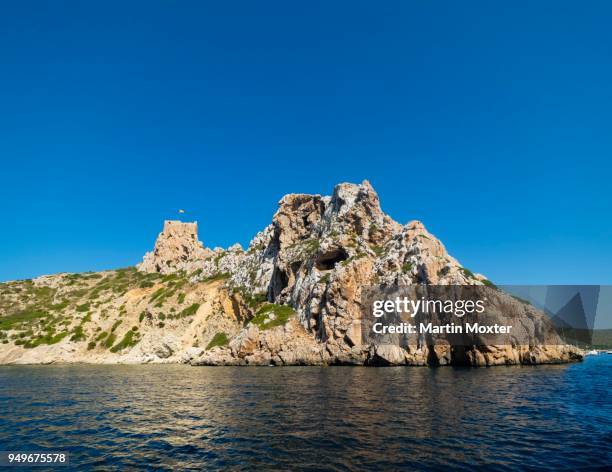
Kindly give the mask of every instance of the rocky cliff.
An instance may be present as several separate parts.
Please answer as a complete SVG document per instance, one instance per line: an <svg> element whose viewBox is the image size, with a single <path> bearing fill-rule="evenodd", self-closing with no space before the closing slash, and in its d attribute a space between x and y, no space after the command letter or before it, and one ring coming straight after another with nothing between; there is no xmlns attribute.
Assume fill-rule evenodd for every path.
<svg viewBox="0 0 612 472"><path fill-rule="evenodd" d="M500 293L496 295L506 317L516 320L532 320L522 341L499 345L456 346L448 342L439 343L417 336L406 345L363 343L362 297L365 286L413 286L421 284L492 286L485 277L463 268L418 220L401 225L382 212L376 192L366 180L361 185L338 184L331 196L293 194L283 197L270 225L254 237L246 251L237 244L226 250L205 248L198 239L196 223L166 222L152 250L136 268L87 274L62 274L1 285L0 362L189 362L195 365L392 364L427 365L466 365L527 364L579 360L582 352L550 336L545 344L537 343L537 323L544 316L531 306Z"/></svg>

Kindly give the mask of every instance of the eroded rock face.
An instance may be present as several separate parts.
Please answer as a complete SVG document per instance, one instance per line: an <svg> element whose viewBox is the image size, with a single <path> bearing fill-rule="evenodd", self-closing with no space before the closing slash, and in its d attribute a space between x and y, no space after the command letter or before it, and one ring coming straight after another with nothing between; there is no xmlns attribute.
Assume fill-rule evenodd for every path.
<svg viewBox="0 0 612 472"><path fill-rule="evenodd" d="M323 345L315 340L295 318L291 318L286 324L267 330L263 330L253 325L246 327L231 341L228 347L222 348L216 348L206 352L191 363L195 365L321 365L329 363L329 357Z"/></svg>
<svg viewBox="0 0 612 472"><path fill-rule="evenodd" d="M442 346L431 346L421 343L407 349L396 346L361 346L361 296L363 287L381 284L394 285L428 284L451 285L482 285L487 279L465 269L448 253L442 243L426 230L421 222L415 220L403 226L394 221L381 210L379 198L368 181L358 185L344 183L337 185L331 197L300 194L286 195L280 202L272 223L252 241L246 252L226 251L214 268L209 262L202 276L210 277L216 269L227 273L231 285L249 294L265 294L269 302L289 305L295 309L297 319L304 329L326 352L321 358L323 362L340 364L483 365L567 361L579 358L581 354L573 347L551 345L546 351L527 346L507 347L502 350L488 346L457 350ZM251 354L262 362L279 363L295 363L292 356L276 356L257 335L251 333L249 338L256 347ZM247 359L238 350L220 353L224 358ZM215 364L215 355L209 354L202 363Z"/></svg>

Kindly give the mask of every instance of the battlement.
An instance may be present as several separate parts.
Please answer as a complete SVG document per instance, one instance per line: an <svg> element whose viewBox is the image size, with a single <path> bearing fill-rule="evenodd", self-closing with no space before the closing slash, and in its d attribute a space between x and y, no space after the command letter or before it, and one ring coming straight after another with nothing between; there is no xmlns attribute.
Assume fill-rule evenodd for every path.
<svg viewBox="0 0 612 472"><path fill-rule="evenodd" d="M177 220L165 220L163 229L162 233L168 236L179 237L190 237L197 240L198 238L198 225L197 221L193 222L184 222Z"/></svg>

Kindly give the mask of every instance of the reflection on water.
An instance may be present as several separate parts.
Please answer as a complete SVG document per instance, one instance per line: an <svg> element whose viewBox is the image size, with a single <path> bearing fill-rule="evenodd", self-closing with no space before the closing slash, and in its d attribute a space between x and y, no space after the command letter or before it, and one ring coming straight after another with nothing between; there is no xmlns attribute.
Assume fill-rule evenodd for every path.
<svg viewBox="0 0 612 472"><path fill-rule="evenodd" d="M447 467L466 470L484 464L505 468L543 467L551 469L610 466L612 450L612 415L609 392L612 369L612 356L601 355L575 365L476 369L305 367L263 368L240 368L169 366L56 366L0 367L0 450L49 449L70 451L72 464L83 468L106 470L133 468L202 469L302 469L327 468L332 470L401 468L416 469Z"/></svg>

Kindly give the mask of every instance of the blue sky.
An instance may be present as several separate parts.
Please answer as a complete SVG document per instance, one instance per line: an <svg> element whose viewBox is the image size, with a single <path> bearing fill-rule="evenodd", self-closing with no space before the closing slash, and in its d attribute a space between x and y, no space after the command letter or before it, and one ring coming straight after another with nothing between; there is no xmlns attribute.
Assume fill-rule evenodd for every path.
<svg viewBox="0 0 612 472"><path fill-rule="evenodd" d="M186 208L185 219L199 220L201 240L208 246L246 245L253 235L268 224L282 195L293 192L330 194L336 182L370 180L379 193L384 210L401 223L419 218L465 266L504 284L612 283L612 33L612 6L607 2L278 2L5 2L0 8L0 138L2 222L0 226L0 281L62 271L95 270L133 265L151 248L164 219L177 217L177 209Z"/></svg>

